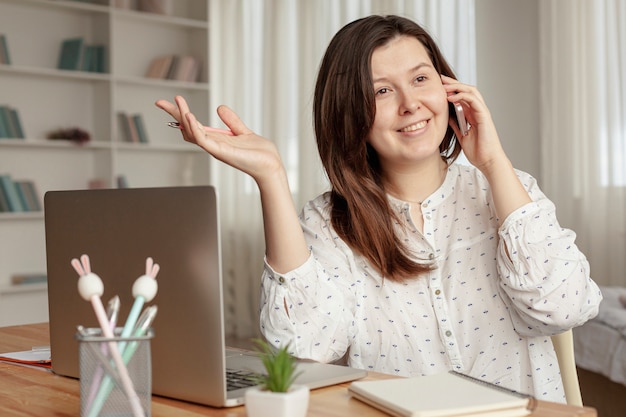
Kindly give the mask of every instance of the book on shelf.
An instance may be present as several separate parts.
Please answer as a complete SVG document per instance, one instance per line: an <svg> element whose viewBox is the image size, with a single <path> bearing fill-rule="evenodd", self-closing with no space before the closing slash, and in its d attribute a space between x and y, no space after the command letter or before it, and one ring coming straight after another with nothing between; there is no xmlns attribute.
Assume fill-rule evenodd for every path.
<svg viewBox="0 0 626 417"><path fill-rule="evenodd" d="M129 188L129 184L126 176L122 174L121 174L116 177L117 187L118 188Z"/></svg>
<svg viewBox="0 0 626 417"><path fill-rule="evenodd" d="M138 10L146 12L164 15L171 15L173 10L173 0L138 0Z"/></svg>
<svg viewBox="0 0 626 417"><path fill-rule="evenodd" d="M15 180L8 174L0 174L0 211L7 212L18 212L41 211L41 203L34 182L30 180Z"/></svg>
<svg viewBox="0 0 626 417"><path fill-rule="evenodd" d="M148 139L142 115L140 114L134 114L132 115L125 112L118 112L118 119L122 133L123 141L135 143L147 143Z"/></svg>
<svg viewBox="0 0 626 417"><path fill-rule="evenodd" d="M0 64L5 64L10 66L11 62L9 51L7 38L5 34L0 34Z"/></svg>
<svg viewBox="0 0 626 417"><path fill-rule="evenodd" d="M0 106L0 138L17 138L22 139L24 138L24 134L18 111L14 108L4 105Z"/></svg>
<svg viewBox="0 0 626 417"><path fill-rule="evenodd" d="M19 180L15 182L19 191L23 196L23 201L28 212L29 211L42 211L42 207L34 181L30 180Z"/></svg>
<svg viewBox="0 0 626 417"><path fill-rule="evenodd" d="M0 185L1 191L4 195L8 203L9 212L22 212L27 210L23 205L22 200L18 192L16 184L13 180L10 175L6 174L0 174Z"/></svg>
<svg viewBox="0 0 626 417"><path fill-rule="evenodd" d="M197 82L199 78L201 66L201 61L196 57L188 55L168 55L156 57L152 60L145 75L148 78L166 79L189 82Z"/></svg>
<svg viewBox="0 0 626 417"><path fill-rule="evenodd" d="M349 387L349 393L354 397L368 404L393 416L405 417L455 417L470 416L493 417L511 417L526 416L531 413L532 397L509 390L500 386L491 384L466 375L454 372L449 372L419 377L399 378L370 381L354 381Z"/></svg>
<svg viewBox="0 0 626 417"><path fill-rule="evenodd" d="M148 139L146 130L142 114L136 114L132 115L132 122L134 125L136 129L140 143L147 143Z"/></svg>
<svg viewBox="0 0 626 417"><path fill-rule="evenodd" d="M105 71L105 47L102 45L84 45L83 49L82 58L81 69L82 71L103 73L107 71Z"/></svg>
<svg viewBox="0 0 626 417"><path fill-rule="evenodd" d="M76 38L70 38L62 41L61 46L58 63L58 69L71 70L79 70L83 50L84 40L81 36Z"/></svg>
<svg viewBox="0 0 626 417"><path fill-rule="evenodd" d="M19 285L40 284L47 284L47 277L46 273L20 273L18 274L13 274L11 277L11 285Z"/></svg>
<svg viewBox="0 0 626 417"><path fill-rule="evenodd" d="M106 47L103 45L96 45L86 44L82 37L69 38L62 41L59 56L58 65L58 69L71 70L80 70L90 72L97 72L102 73L106 72Z"/></svg>

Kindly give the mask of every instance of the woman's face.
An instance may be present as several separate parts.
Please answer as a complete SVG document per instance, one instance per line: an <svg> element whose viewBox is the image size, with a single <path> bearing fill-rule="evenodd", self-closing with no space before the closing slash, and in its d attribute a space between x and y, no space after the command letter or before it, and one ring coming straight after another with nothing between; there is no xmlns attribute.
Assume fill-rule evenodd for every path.
<svg viewBox="0 0 626 417"><path fill-rule="evenodd" d="M414 167L417 162L439 157L439 146L443 139L448 126L448 100L439 74L435 69L425 48L417 39L407 36L400 36L373 51L371 64L376 104L376 113L373 125L369 133L368 142L377 152L383 171Z"/></svg>

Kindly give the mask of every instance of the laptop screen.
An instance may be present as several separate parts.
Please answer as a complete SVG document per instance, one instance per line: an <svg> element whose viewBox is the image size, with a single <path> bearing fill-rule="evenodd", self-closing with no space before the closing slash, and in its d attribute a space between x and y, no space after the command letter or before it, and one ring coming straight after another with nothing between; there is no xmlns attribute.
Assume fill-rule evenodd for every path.
<svg viewBox="0 0 626 417"><path fill-rule="evenodd" d="M221 384L224 379L224 348L223 309L217 200L214 187L209 186L185 187L55 191L46 193L44 198L51 354L53 371L57 374L74 377L79 376L78 345L75 337L77 325L96 327L97 321L90 304L80 297L77 290L78 276L69 262L85 253L90 257L92 271L100 277L104 284L103 305L116 294L121 298L120 320L125 320L132 305L132 284L145 270L146 257L151 257L161 266L157 278L158 292L151 304L157 305L159 310L153 326L154 338L152 342L153 393L206 404L220 405L224 400L225 389Z"/></svg>

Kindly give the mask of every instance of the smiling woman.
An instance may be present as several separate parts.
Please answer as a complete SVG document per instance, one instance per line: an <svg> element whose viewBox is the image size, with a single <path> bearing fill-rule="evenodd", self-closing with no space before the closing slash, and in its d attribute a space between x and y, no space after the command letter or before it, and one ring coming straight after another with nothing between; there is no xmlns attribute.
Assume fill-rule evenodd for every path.
<svg viewBox="0 0 626 417"><path fill-rule="evenodd" d="M425 24L437 38L460 79L473 84L476 79L474 1L407 0L392 2L385 0L316 2L284 0L231 0L210 2L212 16L221 16L211 24L213 43L210 50L223 59L210 60L211 86L211 103L228 103L252 129L272 138L280 150L290 183L293 199L297 208L329 186L321 168L311 127L311 97L316 74L322 54L330 39L341 26L360 17L376 13L387 14L392 13L407 16ZM221 190L224 271L227 277L225 294L227 331L238 338L247 339L258 334L258 318L259 268L264 255L263 227L259 199L254 182L248 177L224 165L212 164L212 179ZM219 119L212 114L199 116L200 120L209 116L210 126L220 126ZM251 261L241 263L242 254Z"/></svg>

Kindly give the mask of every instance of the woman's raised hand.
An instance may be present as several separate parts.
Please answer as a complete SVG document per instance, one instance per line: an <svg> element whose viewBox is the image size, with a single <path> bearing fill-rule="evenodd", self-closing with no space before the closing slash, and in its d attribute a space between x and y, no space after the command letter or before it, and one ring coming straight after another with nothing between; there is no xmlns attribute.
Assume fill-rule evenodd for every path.
<svg viewBox="0 0 626 417"><path fill-rule="evenodd" d="M179 123L182 134L185 141L196 144L201 147L217 159L253 177L259 185L267 179L269 180L277 174L284 175L284 168L276 146L273 142L254 133L243 123L236 113L226 106L219 106L217 110L219 117L228 127L232 133L217 131L200 123L190 111L187 103L183 97L177 96L174 103L164 100L158 100L155 105L167 112Z"/></svg>

